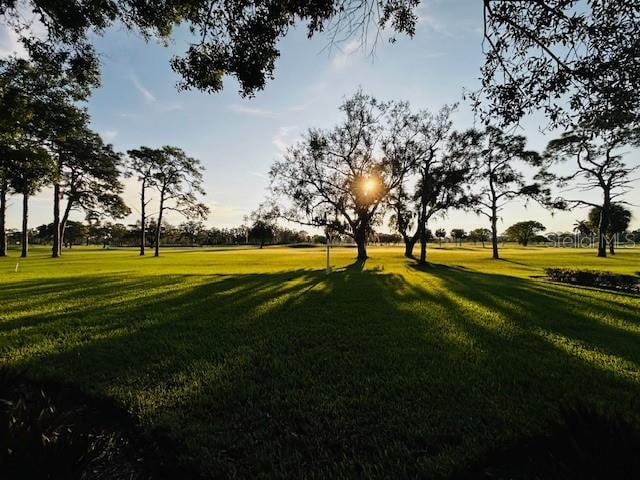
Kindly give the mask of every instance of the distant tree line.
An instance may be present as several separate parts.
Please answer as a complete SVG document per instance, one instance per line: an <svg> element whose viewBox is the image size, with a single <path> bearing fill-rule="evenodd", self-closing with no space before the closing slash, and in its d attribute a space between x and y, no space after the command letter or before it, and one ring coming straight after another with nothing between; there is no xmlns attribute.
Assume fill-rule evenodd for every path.
<svg viewBox="0 0 640 480"><path fill-rule="evenodd" d="M208 227L198 221L189 221L176 225L163 221L161 229L160 246L176 246L185 247L227 245L276 245L306 243L324 244L327 240L325 236L278 226L273 227L268 239L264 237L252 227L244 225L228 228ZM62 242L64 248L85 245L96 245L104 247L139 247L142 230L139 222L130 225L107 221L83 222L69 220ZM28 230L30 244L51 245L53 240L54 224L48 223ZM7 233L9 245L20 245L22 235L20 231L9 229ZM156 249L156 235L151 235L146 238L145 248ZM156 218L147 218L147 230L156 232L157 224ZM393 244L394 235L380 234L379 241ZM340 237L333 242L342 242Z"/></svg>

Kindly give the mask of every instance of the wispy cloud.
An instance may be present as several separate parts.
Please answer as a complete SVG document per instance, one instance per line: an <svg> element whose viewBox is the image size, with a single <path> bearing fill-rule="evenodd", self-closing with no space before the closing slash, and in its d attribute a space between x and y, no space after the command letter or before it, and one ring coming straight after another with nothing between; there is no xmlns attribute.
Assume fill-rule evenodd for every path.
<svg viewBox="0 0 640 480"><path fill-rule="evenodd" d="M111 129L109 130L105 130L101 132L100 133L101 137L106 141L109 142L115 139L118 135L118 131L116 130Z"/></svg>
<svg viewBox="0 0 640 480"><path fill-rule="evenodd" d="M286 153L287 149L290 144L292 140L292 134L296 131L298 127L294 125L290 126L284 126L280 127L274 136L272 142L278 151L278 152L282 157Z"/></svg>
<svg viewBox="0 0 640 480"><path fill-rule="evenodd" d="M156 97L146 88L142 84L134 73L131 73L130 77L131 81L134 86L144 98L146 102L151 103L156 101Z"/></svg>
<svg viewBox="0 0 640 480"><path fill-rule="evenodd" d="M356 40L352 40L345 44L345 45L340 51L333 59L331 65L335 70L341 70L348 67L356 52L362 48L362 42Z"/></svg>
<svg viewBox="0 0 640 480"><path fill-rule="evenodd" d="M446 23L440 17L428 12L425 6L421 6L417 12L418 18L418 27L425 27L430 30L434 32L448 36L452 35Z"/></svg>
<svg viewBox="0 0 640 480"><path fill-rule="evenodd" d="M162 106L162 110L169 112L183 110L185 105L181 102L174 102Z"/></svg>
<svg viewBox="0 0 640 480"><path fill-rule="evenodd" d="M242 105L236 104L232 104L227 107L230 111L240 114L250 115L258 117L275 118L280 114L271 110L254 107L250 107Z"/></svg>
<svg viewBox="0 0 640 480"><path fill-rule="evenodd" d="M267 178L267 176L265 173L256 171L248 171L249 175L260 178Z"/></svg>
<svg viewBox="0 0 640 480"><path fill-rule="evenodd" d="M126 119L134 119L139 118L139 114L136 113L126 112L117 113L118 117Z"/></svg>
<svg viewBox="0 0 640 480"><path fill-rule="evenodd" d="M307 104L295 104L297 105L293 105L287 108L287 111L294 112L299 112L303 111L307 108Z"/></svg>

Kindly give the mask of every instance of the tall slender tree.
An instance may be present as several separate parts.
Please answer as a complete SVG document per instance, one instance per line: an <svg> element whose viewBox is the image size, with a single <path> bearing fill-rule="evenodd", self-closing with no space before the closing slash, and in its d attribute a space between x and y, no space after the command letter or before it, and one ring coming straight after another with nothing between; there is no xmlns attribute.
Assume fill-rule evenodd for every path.
<svg viewBox="0 0 640 480"><path fill-rule="evenodd" d="M64 237L64 232L72 210L82 210L86 216L93 217L107 216L115 219L122 218L130 213L129 207L125 204L121 194L124 188L120 178L120 173L121 156L114 151L111 145L105 144L98 134L88 129L81 129L76 137L68 137L59 145L65 158L63 169L56 172L62 197L66 199L66 204L57 226L54 220L54 236L57 231L61 241ZM61 167L59 162L55 168Z"/></svg>
<svg viewBox="0 0 640 480"><path fill-rule="evenodd" d="M57 142L87 120L86 114L75 106L74 102L85 101L93 88L99 81L96 64L90 63L76 63L72 61L69 52L56 51L45 44L39 43L30 49L31 59L24 59L13 56L0 61L0 104L3 108L3 116L0 122L0 142L5 148L16 152L16 162L20 162L29 157L29 164L33 166L34 158L40 158L39 148L45 148L59 164L50 170L50 180L54 187L54 223L59 224L59 209L60 193L58 176L61 172L64 156L56 152ZM21 169L18 165L13 169L21 175L17 182L24 182L24 173L32 168L25 164ZM59 229L55 228L53 255L57 256L59 249ZM23 203L29 201L27 196Z"/></svg>
<svg viewBox="0 0 640 480"><path fill-rule="evenodd" d="M32 145L28 147L26 146L14 152L14 161L10 164L9 177L11 186L14 191L22 196L22 225L21 248L21 257L27 257L29 244L29 229L28 225L29 213L29 200L31 196L40 191L42 187L48 183L50 179L52 171L52 160L48 151L43 148L36 145Z"/></svg>
<svg viewBox="0 0 640 480"><path fill-rule="evenodd" d="M198 200L198 196L206 194L203 188L203 168L199 160L188 156L179 147L165 146L159 150L159 155L154 156L155 160L152 172L152 187L156 189L159 195L158 202L158 214L155 232L154 256L159 256L162 223L165 212L170 211L176 212L190 219L206 219L210 209Z"/></svg>
<svg viewBox="0 0 640 480"><path fill-rule="evenodd" d="M0 148L0 257L3 257L7 255L7 244L6 221L7 200L9 192L9 160L10 150L6 148Z"/></svg>
<svg viewBox="0 0 640 480"><path fill-rule="evenodd" d="M58 257L61 253L61 247L63 235L61 220L61 202L63 193L61 185L73 155L70 151L70 146L77 142L80 136L86 131L84 127L88 124L88 116L86 112L66 102L62 102L59 109L53 109L47 113L50 133L48 142L54 155L54 166L52 179L53 189L53 224L52 257Z"/></svg>
<svg viewBox="0 0 640 480"><path fill-rule="evenodd" d="M477 149L478 135L473 129L462 133L452 132L448 137L445 145L441 152L430 155L421 162L418 167L418 179L416 191L414 198L418 209L417 216L420 245L420 254L418 262L423 265L427 260L427 243L429 239L428 222L436 216L445 216L450 209L467 207L475 201L470 189L470 182L474 173L474 156Z"/></svg>
<svg viewBox="0 0 640 480"><path fill-rule="evenodd" d="M535 152L526 150L526 139L522 136L508 134L493 126L488 126L482 135L482 148L478 157L478 183L482 185L477 192L475 210L477 214L485 216L490 221L492 248L492 255L494 259L499 259L498 238L498 229L497 225L501 211L508 203L516 198L535 199L547 202L550 195L549 190L534 182L527 183L524 173L518 169L517 163L540 166L540 156Z"/></svg>
<svg viewBox="0 0 640 480"><path fill-rule="evenodd" d="M142 148L129 150L127 153L127 168L125 175L129 177L135 177L140 183L140 242L139 255L144 256L145 254L147 241L146 236L148 222L146 209L152 198L147 197L147 192L153 183L153 176L156 166L160 162L159 158L161 154L160 150L147 147L140 147Z"/></svg>

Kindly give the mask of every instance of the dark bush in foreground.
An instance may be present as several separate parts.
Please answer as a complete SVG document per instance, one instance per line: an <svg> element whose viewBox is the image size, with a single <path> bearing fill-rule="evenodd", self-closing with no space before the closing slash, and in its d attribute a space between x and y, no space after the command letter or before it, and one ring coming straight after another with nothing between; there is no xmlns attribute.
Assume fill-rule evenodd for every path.
<svg viewBox="0 0 640 480"><path fill-rule="evenodd" d="M534 436L521 439L508 448L494 450L483 464L458 477L460 479L484 478L498 480L589 480L634 479L640 478L640 431L633 425L618 414L604 413L587 406L579 406L563 410L559 420L550 425L546 431Z"/></svg>
<svg viewBox="0 0 640 480"><path fill-rule="evenodd" d="M615 274L611 272L590 270L585 270L565 268L546 268L545 272L550 280L570 284L608 289L635 293L640 292L640 278L630 275Z"/></svg>
<svg viewBox="0 0 640 480"><path fill-rule="evenodd" d="M112 413L79 394L63 387L41 386L28 381L21 373L7 368L0 368L0 477L4 480L57 479L62 480L105 479L116 480L121 479L138 480L151 478L138 447L133 445L130 436L120 419L116 419Z"/></svg>

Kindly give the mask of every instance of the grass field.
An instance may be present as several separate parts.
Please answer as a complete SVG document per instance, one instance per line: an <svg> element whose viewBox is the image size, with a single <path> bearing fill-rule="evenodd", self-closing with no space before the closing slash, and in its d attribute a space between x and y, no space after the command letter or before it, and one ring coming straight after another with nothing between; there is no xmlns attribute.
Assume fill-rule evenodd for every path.
<svg viewBox="0 0 640 480"><path fill-rule="evenodd" d="M165 250L160 258L139 258L134 250L74 249L55 261L38 248L16 268L16 256L0 259L0 357L6 364L28 366L31 376L71 382L89 393L111 397L133 414L145 429L169 432L180 444L180 458L212 477L342 478L346 477L395 478L447 476L478 458L491 446L540 429L558 414L559 405L578 399L621 411L636 420L640 383L640 297L551 284L538 277L547 266L577 266L631 273L640 272L640 249L621 249L615 257L597 259L591 250L534 247L503 249L504 261L489 260L490 250L471 247L430 250L432 265L419 269L396 248L371 247L366 264L354 262L354 249L335 248L331 257L335 270L329 277L324 272L324 249L267 248L263 249Z"/></svg>

